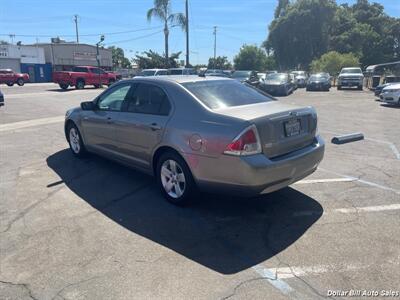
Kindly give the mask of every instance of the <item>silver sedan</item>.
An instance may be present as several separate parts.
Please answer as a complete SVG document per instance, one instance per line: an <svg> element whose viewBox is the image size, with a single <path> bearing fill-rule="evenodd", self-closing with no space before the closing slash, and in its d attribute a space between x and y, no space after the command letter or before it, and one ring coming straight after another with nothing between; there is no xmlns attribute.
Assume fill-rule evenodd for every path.
<svg viewBox="0 0 400 300"><path fill-rule="evenodd" d="M72 153L80 158L90 151L155 176L162 194L170 202L181 205L187 203L201 190L224 192L238 195L251 196L274 191L287 186L305 177L315 171L324 154L324 142L317 133L317 116L313 107L297 107L282 103L254 88L234 80L217 77L179 76L165 76L161 77L144 77L119 82L113 85L92 101L81 103L80 107L66 111L65 131Z"/></svg>

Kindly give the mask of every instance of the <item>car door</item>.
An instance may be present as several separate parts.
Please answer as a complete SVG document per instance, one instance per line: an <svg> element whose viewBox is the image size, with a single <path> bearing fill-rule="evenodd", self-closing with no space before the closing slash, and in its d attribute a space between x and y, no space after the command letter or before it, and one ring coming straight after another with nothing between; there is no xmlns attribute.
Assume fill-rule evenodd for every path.
<svg viewBox="0 0 400 300"><path fill-rule="evenodd" d="M131 88L131 83L123 83L125 84L120 84L109 89L104 93L100 95L96 101L96 109L92 111L85 111L82 120L82 126L86 145L96 151L105 152L117 155L118 153L118 143L116 133L116 124L115 122L118 118L122 108L123 103L128 96Z"/></svg>
<svg viewBox="0 0 400 300"><path fill-rule="evenodd" d="M153 151L157 145L161 142L164 131L172 109L172 105L165 91L159 85L140 82L135 85L131 94L118 118L117 127L117 135L119 142L120 151L125 158L137 166L145 169L150 167L152 158Z"/></svg>

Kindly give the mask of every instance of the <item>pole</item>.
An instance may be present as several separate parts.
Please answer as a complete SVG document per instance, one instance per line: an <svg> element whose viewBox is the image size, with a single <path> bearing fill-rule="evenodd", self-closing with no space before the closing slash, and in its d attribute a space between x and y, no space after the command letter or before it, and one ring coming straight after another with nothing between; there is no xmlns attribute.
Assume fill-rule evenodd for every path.
<svg viewBox="0 0 400 300"><path fill-rule="evenodd" d="M186 66L188 69L189 65L189 19L188 4L188 0L186 0L185 3L186 21Z"/></svg>
<svg viewBox="0 0 400 300"><path fill-rule="evenodd" d="M99 46L100 42L99 41L96 45L96 54L98 69L100 69L100 61L99 50ZM100 89L102 86L101 77L100 70L98 70L99 85Z"/></svg>
<svg viewBox="0 0 400 300"><path fill-rule="evenodd" d="M213 30L214 38L214 64L213 68L215 69L216 59L216 51L217 35L217 26L214 26L214 32Z"/></svg>
<svg viewBox="0 0 400 300"><path fill-rule="evenodd" d="M78 16L76 13L74 16L75 27L76 33L76 41L79 45L79 40L78 25Z"/></svg>

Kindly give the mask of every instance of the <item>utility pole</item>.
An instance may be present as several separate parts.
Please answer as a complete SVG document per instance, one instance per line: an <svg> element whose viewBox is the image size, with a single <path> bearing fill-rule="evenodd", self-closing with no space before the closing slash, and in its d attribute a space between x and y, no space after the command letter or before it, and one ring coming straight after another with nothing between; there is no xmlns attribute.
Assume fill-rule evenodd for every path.
<svg viewBox="0 0 400 300"><path fill-rule="evenodd" d="M99 75L98 73L99 77L98 75L99 81L99 87L102 87L102 83L100 71L100 59L101 59L99 51L99 45L104 41L105 37L106 36L102 35L100 36L100 40L97 44L96 42L96 56L98 68L99 70L98 69Z"/></svg>
<svg viewBox="0 0 400 300"><path fill-rule="evenodd" d="M214 32L213 30L214 38L214 66L213 66L215 70L216 58L216 51L217 35L217 26L214 26Z"/></svg>
<svg viewBox="0 0 400 300"><path fill-rule="evenodd" d="M185 0L185 4L186 22L186 66L188 69L189 65L189 19L188 4L188 0Z"/></svg>
<svg viewBox="0 0 400 300"><path fill-rule="evenodd" d="M76 13L74 16L75 27L76 33L76 41L79 45L79 40L78 25L78 16Z"/></svg>
<svg viewBox="0 0 400 300"><path fill-rule="evenodd" d="M15 34L9 34L9 36L11 40L11 44L15 44L14 43Z"/></svg>

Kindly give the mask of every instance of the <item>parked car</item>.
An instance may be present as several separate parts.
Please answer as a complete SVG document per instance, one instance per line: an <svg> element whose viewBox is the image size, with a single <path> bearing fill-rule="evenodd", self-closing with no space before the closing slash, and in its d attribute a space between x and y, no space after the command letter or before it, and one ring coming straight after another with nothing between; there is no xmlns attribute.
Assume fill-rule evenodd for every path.
<svg viewBox="0 0 400 300"><path fill-rule="evenodd" d="M138 169L155 176L161 192L167 200L175 204L186 204L200 190L227 192L238 195L251 196L274 191L290 185L314 172L324 155L324 142L317 133L317 112L311 107L292 106L277 101L258 90L231 79L216 77L172 76L160 76L158 77L139 77L129 80L118 82L91 101L81 103L81 106L67 111L65 122L65 135L74 156L81 157L88 152L94 152Z"/></svg>
<svg viewBox="0 0 400 300"><path fill-rule="evenodd" d="M157 76L168 75L168 70L166 69L144 69L137 75L140 76Z"/></svg>
<svg viewBox="0 0 400 300"><path fill-rule="evenodd" d="M197 73L195 69L193 68L171 68L169 69L168 70L168 75L197 75Z"/></svg>
<svg viewBox="0 0 400 300"><path fill-rule="evenodd" d="M12 86L16 83L17 85L22 86L27 82L29 82L29 75L25 73L17 73L15 72L11 69L0 69L0 83L4 83L8 85L8 86Z"/></svg>
<svg viewBox="0 0 400 300"><path fill-rule="evenodd" d="M307 82L308 78L307 77L307 73L304 71L293 71L290 73L294 75L294 83L298 86L296 87L302 88L306 87Z"/></svg>
<svg viewBox="0 0 400 300"><path fill-rule="evenodd" d="M306 91L313 91L318 90L318 91L322 90L325 91L329 91L331 87L330 77L329 77L324 74L312 74L309 78L307 82L306 89Z"/></svg>
<svg viewBox="0 0 400 300"><path fill-rule="evenodd" d="M224 73L223 70L217 69L207 69L205 73L204 74L205 76L209 76L224 77L229 77L228 74Z"/></svg>
<svg viewBox="0 0 400 300"><path fill-rule="evenodd" d="M251 82L258 81L257 73L256 71L248 70L237 70L239 71L234 71L231 76L231 78L241 82Z"/></svg>
<svg viewBox="0 0 400 300"><path fill-rule="evenodd" d="M115 73L111 72L107 72L100 68L95 67L91 66L76 66L70 71L59 71L53 72L53 82L59 84L60 88L66 90L70 86L75 86L76 89L83 89L87 85L92 85L97 88L101 85L110 85L117 81L117 77Z"/></svg>
<svg viewBox="0 0 400 300"><path fill-rule="evenodd" d="M5 103L4 99L4 95L1 91L0 89L0 108L2 105L3 107Z"/></svg>
<svg viewBox="0 0 400 300"><path fill-rule="evenodd" d="M298 86L296 81L295 76L294 74L289 74L290 79L293 84L294 88L294 90L297 90Z"/></svg>
<svg viewBox="0 0 400 300"><path fill-rule="evenodd" d="M396 83L398 84L393 84L383 88L382 92L380 95L380 100L389 104L395 104L400 105L400 83Z"/></svg>
<svg viewBox="0 0 400 300"><path fill-rule="evenodd" d="M379 85L375 87L374 92L375 96L378 96L379 97L382 92L382 90L386 87L394 84L398 84L398 82L393 82L389 83L386 83Z"/></svg>
<svg viewBox="0 0 400 300"><path fill-rule="evenodd" d="M356 86L359 90L363 90L363 83L364 77L361 68L356 67L352 67L350 68L343 68L340 73L338 77L337 89L340 90L344 87L352 87Z"/></svg>
<svg viewBox="0 0 400 300"><path fill-rule="evenodd" d="M293 92L295 90L295 86L292 81L289 74L285 73L274 73L267 75L266 78L263 83L260 83L259 88L264 91L272 95L286 95L286 96Z"/></svg>

